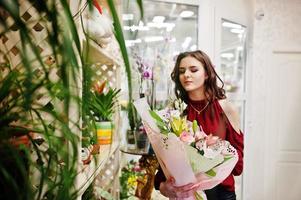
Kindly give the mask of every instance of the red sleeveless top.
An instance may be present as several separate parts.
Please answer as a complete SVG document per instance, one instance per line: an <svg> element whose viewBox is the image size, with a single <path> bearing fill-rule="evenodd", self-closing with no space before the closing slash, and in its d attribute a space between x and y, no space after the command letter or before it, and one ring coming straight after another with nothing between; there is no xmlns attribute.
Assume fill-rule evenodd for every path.
<svg viewBox="0 0 301 200"><path fill-rule="evenodd" d="M239 159L233 171L221 184L223 186L229 191L235 191L235 186L234 179L233 175L237 176L241 174L243 169L243 151L244 145L243 140L243 136L242 132L238 133L234 129L220 105L218 100L215 100L207 105L207 101L203 100L199 101L194 101L190 100L186 110L187 112L187 119L190 121L197 120L198 124L201 125L205 133L215 135L230 142L232 146L236 149L238 153ZM197 111L201 111L200 113Z"/></svg>

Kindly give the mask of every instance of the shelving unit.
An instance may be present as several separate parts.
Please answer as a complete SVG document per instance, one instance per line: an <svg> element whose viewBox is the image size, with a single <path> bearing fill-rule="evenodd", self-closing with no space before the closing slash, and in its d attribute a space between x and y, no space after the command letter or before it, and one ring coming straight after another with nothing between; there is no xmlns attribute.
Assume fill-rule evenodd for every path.
<svg viewBox="0 0 301 200"><path fill-rule="evenodd" d="M114 140L111 145L104 145L100 146L100 153L93 158L89 164L83 165L80 154L82 145L80 141L76 144L78 153L76 169L72 168L72 170L76 170L77 175L74 188L78 193L77 199L80 200L84 192L101 173L111 170L110 181L105 183L117 191L119 185L116 182L118 178L113 180L115 174L119 168L119 137L118 139L119 114L117 113L114 118L115 126L114 135ZM26 23L33 37L33 44L36 46L42 61L49 72L49 79L55 82L61 78L56 70L54 62L49 64L48 59L52 58L53 53L51 50L51 45L48 39L49 27L50 21L42 19L38 9L32 5L32 1L22 0L19 3L19 9L20 19ZM123 64L117 41L112 34L112 41L104 47L102 47L92 40L89 40L89 64L98 71L102 70L101 75L97 75L96 78L102 77L106 77L111 87L120 88L120 68ZM1 35L0 56L0 63L8 62L3 59L5 54L9 59L9 63L13 69L18 68L22 69L21 56L23 56L20 34L19 30L15 28ZM66 114L66 121L71 131L69 133L77 138L82 139L81 118L80 114L81 104L77 102L70 101L68 114ZM47 89L42 86L33 94L33 98L42 106L49 104L59 112L63 112L64 101L60 99L56 96L52 97ZM81 24L80 15L87 1L75 0L70 2L71 13L75 22L82 46L81 50L86 51L87 49L85 37ZM69 83L71 96L77 96L76 100L81 99L83 75L82 71L84 63L76 63L79 70L74 74L75 78ZM30 63L30 68L37 76L40 65L38 61ZM45 112L41 117L48 123L45 125L50 125L53 120L53 116ZM35 179L40 177L39 171L37 170L29 174ZM74 156L70 145L66 154L69 158ZM12 16L8 16L6 20L9 26L13 26ZM1 71L1 81L9 72L9 70ZM35 60L36 58L32 52L27 52L26 56ZM43 151L47 151L48 147L46 141L41 148ZM36 184L33 180L33 185L39 188L39 180ZM62 158L59 164L66 167ZM76 51L75 56L83 52ZM41 187L44 194L47 189ZM0 27L0 32L3 32L4 27ZM65 21L58 21L64 25ZM63 141L65 138L60 135ZM63 52L63 56L68 55ZM75 60L80 60L78 56ZM106 69L100 67L106 66ZM68 143L68 139L66 139L66 144ZM35 155L32 155L35 159L36 160Z"/></svg>
<svg viewBox="0 0 301 200"><path fill-rule="evenodd" d="M110 193L118 200L118 194L119 180L118 176L119 168L119 133L119 111L116 112L118 113L114 115L114 124L115 124L113 140L111 145L101 145L99 155L95 155L91 162L87 165L83 165L79 158L78 170L78 174L75 188L78 192L77 200L81 200L84 193L91 184L94 184L94 187L100 187L105 190L110 189ZM120 88L120 67L123 66L123 62L117 41L113 34L111 42L104 46L99 45L93 40L86 36L81 23L80 12L83 11L84 6L82 1L73 1L71 7L74 13L79 13L75 18L78 29L78 33L81 39L81 43L84 54L88 51L87 58L88 63L83 67L91 67L95 73L91 80L94 81L99 80L101 81L105 79L110 87L116 88Z"/></svg>
<svg viewBox="0 0 301 200"><path fill-rule="evenodd" d="M114 65L120 66L122 65L121 60L121 55L116 52L117 46L118 45L114 38L106 47L103 48L98 45L95 41L91 40L89 40L89 53L88 57L90 62L93 63L97 63L101 62L101 63L109 66L113 64ZM87 45L86 47L87 42L85 41L83 42L84 46L84 50L87 50Z"/></svg>
<svg viewBox="0 0 301 200"><path fill-rule="evenodd" d="M95 179L100 172L102 170L103 170L105 165L112 155L119 149L119 145L116 143L111 144L113 145L104 145L100 146L100 151L99 155L96 155L88 165L84 165L78 175L78 176L77 188L79 192L78 195L80 198L82 195L88 187Z"/></svg>

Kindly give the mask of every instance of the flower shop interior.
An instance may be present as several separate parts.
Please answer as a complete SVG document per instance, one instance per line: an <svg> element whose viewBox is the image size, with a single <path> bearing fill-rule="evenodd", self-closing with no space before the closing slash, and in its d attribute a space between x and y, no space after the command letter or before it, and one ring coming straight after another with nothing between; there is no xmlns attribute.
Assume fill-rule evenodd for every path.
<svg viewBox="0 0 301 200"><path fill-rule="evenodd" d="M0 199L131 199L168 199L154 189L154 177L159 165L140 118L132 102L140 98L146 98L151 109L159 110L166 107L170 98L174 96L174 86L170 76L178 53L186 51L202 50L209 55L217 72L223 80L227 98L239 109L240 127L244 135L244 172L235 178L236 198L240 200L299 200L301 195L301 137L300 131L301 105L300 80L301 68L301 1L297 0L139 0L52 0L44 1L22 0L12 0L0 2L0 157Z"/></svg>

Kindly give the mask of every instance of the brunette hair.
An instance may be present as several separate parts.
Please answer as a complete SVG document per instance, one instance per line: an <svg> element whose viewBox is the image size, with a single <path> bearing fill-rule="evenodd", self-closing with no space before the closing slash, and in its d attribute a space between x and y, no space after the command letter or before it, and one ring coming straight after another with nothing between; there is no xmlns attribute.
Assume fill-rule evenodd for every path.
<svg viewBox="0 0 301 200"><path fill-rule="evenodd" d="M206 73L208 77L205 81L204 85L205 87L205 95L208 101L212 101L215 99L224 99L226 98L225 91L223 88L224 84L220 77L219 77L214 69L213 65L210 60L209 56L203 52L199 50L195 50L197 51L184 52L179 54L176 61L175 66L171 75L172 80L175 82L175 93L177 98L181 98L184 102L188 103L188 95L187 93L181 84L179 78L180 73L179 70L179 66L182 59L189 56L194 58L201 62L202 63ZM220 88L217 84L217 77L222 84Z"/></svg>

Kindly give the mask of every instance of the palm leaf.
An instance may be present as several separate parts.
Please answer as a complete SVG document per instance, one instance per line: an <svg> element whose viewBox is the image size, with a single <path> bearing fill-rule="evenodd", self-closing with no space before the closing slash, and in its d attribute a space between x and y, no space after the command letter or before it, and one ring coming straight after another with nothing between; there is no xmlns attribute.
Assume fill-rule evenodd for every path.
<svg viewBox="0 0 301 200"><path fill-rule="evenodd" d="M121 53L123 58L126 70L127 78L128 82L128 86L129 102L133 101L132 100L132 94L131 69L128 55L127 50L125 43L125 40L123 34L122 29L118 16L113 0L107 0L111 13L113 18L114 24L115 36L119 44Z"/></svg>

